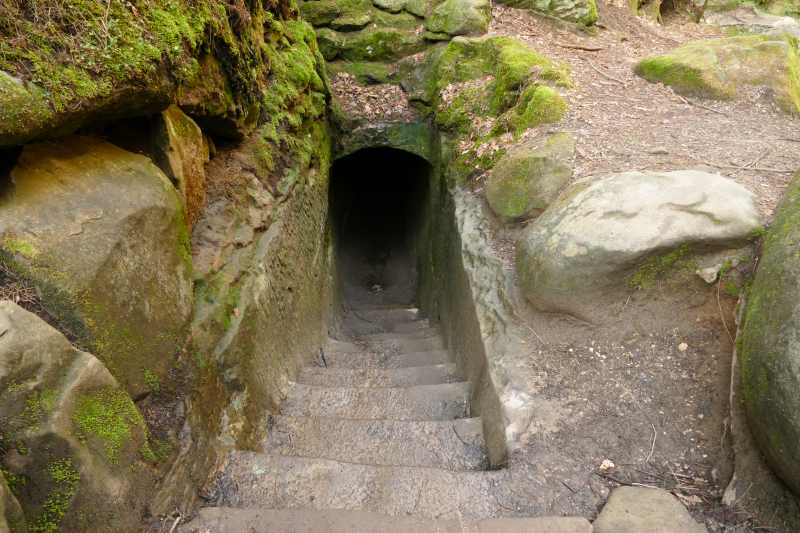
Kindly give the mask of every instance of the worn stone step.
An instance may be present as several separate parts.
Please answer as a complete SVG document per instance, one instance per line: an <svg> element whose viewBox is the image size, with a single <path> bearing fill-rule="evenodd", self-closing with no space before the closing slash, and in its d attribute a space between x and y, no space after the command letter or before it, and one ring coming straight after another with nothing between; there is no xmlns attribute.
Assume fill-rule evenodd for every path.
<svg viewBox="0 0 800 533"><path fill-rule="evenodd" d="M392 515L412 515L446 519L458 518L459 514L465 519L476 520L495 516L497 511L496 501L507 501L509 474L506 470L486 471L457 471L437 468L367 465L323 459L262 454L254 452L235 451L227 456L228 463L223 471L217 475L211 494L220 506L243 508L359 509Z"/></svg>
<svg viewBox="0 0 800 533"><path fill-rule="evenodd" d="M391 325L403 323L408 323L424 319L419 309L411 309L393 309L371 310L352 311L344 315L344 320L346 323L358 321L382 325Z"/></svg>
<svg viewBox="0 0 800 533"><path fill-rule="evenodd" d="M488 467L480 418L438 421L366 420L347 420L327 418L295 417L280 416L275 418L265 442L264 453L330 459L355 463L394 466L438 467L460 470L482 470Z"/></svg>
<svg viewBox="0 0 800 533"><path fill-rule="evenodd" d="M414 331L404 332L406 333L389 332L375 333L357 336L359 341L393 341L395 340L404 342L437 338L441 342L441 337L438 332L438 329L427 328Z"/></svg>
<svg viewBox="0 0 800 533"><path fill-rule="evenodd" d="M411 322L394 324L388 327L390 332L402 334L423 331L430 331L438 333L439 331L437 326L430 326L428 318Z"/></svg>
<svg viewBox="0 0 800 533"><path fill-rule="evenodd" d="M395 516L358 510L334 509L317 510L293 509L243 509L216 507L208 507L200 510L193 520L179 529L179 533L372 533L381 532L404 533L592 533L592 526L585 518L567 517L514 518L489 518L478 521L459 519L438 520L416 516Z"/></svg>
<svg viewBox="0 0 800 533"><path fill-rule="evenodd" d="M324 352L324 361L317 362L323 366L345 368L380 368L393 369L444 364L449 363L449 358L444 350L433 350L433 351L399 354L394 354L390 352L377 353L373 352Z"/></svg>
<svg viewBox="0 0 800 533"><path fill-rule="evenodd" d="M376 334L373 339L365 339L364 344L370 351L398 353L409 353L443 349L444 345L442 336L437 336L426 338L416 339L410 336L398 334Z"/></svg>
<svg viewBox="0 0 800 533"><path fill-rule="evenodd" d="M288 416L305 417L322 417L352 419L434 420L447 420L469 417L469 391L467 382L455 383L393 388L371 387L322 387L297 384L281 408L281 414Z"/></svg>
<svg viewBox="0 0 800 533"><path fill-rule="evenodd" d="M321 386L356 387L408 387L418 385L431 385L458 381L458 374L455 365L448 363L443 364L402 368L381 368L307 367L303 369L298 382L303 384Z"/></svg>

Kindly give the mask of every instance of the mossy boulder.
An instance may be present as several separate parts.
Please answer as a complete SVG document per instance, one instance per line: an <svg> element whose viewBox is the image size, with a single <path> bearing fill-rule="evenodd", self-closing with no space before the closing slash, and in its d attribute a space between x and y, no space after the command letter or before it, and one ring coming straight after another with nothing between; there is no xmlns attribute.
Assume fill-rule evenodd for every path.
<svg viewBox="0 0 800 533"><path fill-rule="evenodd" d="M208 158L204 153L203 133L194 121L183 113L177 106L173 105L155 117L151 124L150 151L153 161L165 174L179 192L188 230L190 233L206 197L206 185L204 163Z"/></svg>
<svg viewBox="0 0 800 533"><path fill-rule="evenodd" d="M800 349L797 343L797 332L800 325L800 254L800 172L794 178L778 208L775 220L766 235L757 272L747 299L741 351L743 389L749 422L757 441L767 460L791 490L800 496Z"/></svg>
<svg viewBox="0 0 800 533"><path fill-rule="evenodd" d="M311 0L300 4L301 13L304 19L314 26L324 26L330 23L341 15L341 8L334 2L322 0Z"/></svg>
<svg viewBox="0 0 800 533"><path fill-rule="evenodd" d="M362 85L386 83L390 79L389 72L392 65L389 63L371 62L351 63L343 61L338 61L327 64L327 69L330 76L334 76L341 71L355 76L358 83Z"/></svg>
<svg viewBox="0 0 800 533"><path fill-rule="evenodd" d="M428 31L434 33L445 33L452 36L467 35L476 36L486 33L491 19L491 5L489 0L445 0L433 10L425 25Z"/></svg>
<svg viewBox="0 0 800 533"><path fill-rule="evenodd" d="M661 172L626 172L590 183L580 182L570 187L521 235L516 248L517 271L521 290L530 303L540 310L565 313L590 322L601 323L617 315L633 287L646 284L656 276L666 272L691 255L740 248L762 234L761 218L755 203L755 196L745 188L721 176L694 171ZM694 268L686 265L691 277Z"/></svg>
<svg viewBox="0 0 800 533"><path fill-rule="evenodd" d="M398 13L404 10L419 17L424 17L428 11L429 5L428 0L373 0L374 5L382 10L392 13Z"/></svg>
<svg viewBox="0 0 800 533"><path fill-rule="evenodd" d="M25 518L24 513L18 501L9 488L1 470L0 473L0 512L2 512L2 516L0 516L0 533L28 533L27 522Z"/></svg>
<svg viewBox="0 0 800 533"><path fill-rule="evenodd" d="M677 93L687 96L724 100L736 98L738 86L746 85L765 86L771 89L774 102L787 113L800 113L800 59L798 55L798 39L781 31L774 31L767 34L724 38L687 43L664 55L642 59L635 67L635 72L649 81L672 86Z"/></svg>
<svg viewBox="0 0 800 533"><path fill-rule="evenodd" d="M562 133L541 138L534 138L506 152L493 169L484 186L487 201L493 213L504 223L523 221L540 215L558 196L568 183L572 175L571 159L574 155L575 145L571 133Z"/></svg>
<svg viewBox="0 0 800 533"><path fill-rule="evenodd" d="M329 61L339 57L349 62L376 62L395 61L401 58L424 50L427 46L422 36L413 33L392 28L367 28L361 31L344 33L336 32L325 28L315 30L322 55Z"/></svg>
<svg viewBox="0 0 800 533"><path fill-rule="evenodd" d="M0 250L6 262L34 284L47 310L97 355L134 398L150 391L153 382L166 374L184 338L183 330L191 313L191 263L186 225L178 194L166 176L145 157L130 153L97 138L72 136L59 141L26 145L12 174L17 193L12 203L0 208Z"/></svg>
<svg viewBox="0 0 800 533"><path fill-rule="evenodd" d="M144 421L131 399L97 358L74 348L65 337L38 317L9 301L0 301L0 331L6 332L0 339L0 414L3 418L2 463L6 483L21 506L30 532L79 531L109 530L132 533L139 530L143 511L150 498L148 484L153 481L146 464L149 448Z"/></svg>
<svg viewBox="0 0 800 533"><path fill-rule="evenodd" d="M501 0L500 3L519 9L528 9L548 15L565 21L579 23L586 26L594 24L598 19L598 15L596 7L595 0Z"/></svg>

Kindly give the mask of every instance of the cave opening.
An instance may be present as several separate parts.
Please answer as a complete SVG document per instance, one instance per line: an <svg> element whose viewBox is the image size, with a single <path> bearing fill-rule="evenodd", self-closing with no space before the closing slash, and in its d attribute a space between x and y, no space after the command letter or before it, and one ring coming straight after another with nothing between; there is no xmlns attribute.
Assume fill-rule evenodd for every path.
<svg viewBox="0 0 800 533"><path fill-rule="evenodd" d="M432 168L423 158L404 151L390 148L370 148L360 150L336 161L331 170L329 195L330 213L341 293L346 309L359 310L418 306L420 297L419 279L420 263L427 256L424 252L429 224L428 198Z"/></svg>

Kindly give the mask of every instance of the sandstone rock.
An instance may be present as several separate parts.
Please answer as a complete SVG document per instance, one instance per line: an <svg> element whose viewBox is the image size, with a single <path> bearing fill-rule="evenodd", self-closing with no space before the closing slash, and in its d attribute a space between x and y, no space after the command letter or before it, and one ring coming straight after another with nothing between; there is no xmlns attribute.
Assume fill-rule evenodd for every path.
<svg viewBox="0 0 800 533"><path fill-rule="evenodd" d="M602 321L613 304L623 301L633 286L643 285L690 254L737 248L761 234L760 215L754 203L755 196L743 187L721 176L693 171L677 171L662 173L627 172L591 183L583 182L571 186L521 236L516 249L517 268L521 287L527 299L536 307L542 310L567 313L588 321Z"/></svg>
<svg viewBox="0 0 800 533"><path fill-rule="evenodd" d="M426 23L426 29L433 33L446 33L453 36L464 35L479 35L487 32L491 14L491 3L487 0L446 0L434 9Z"/></svg>
<svg viewBox="0 0 800 533"><path fill-rule="evenodd" d="M149 497L142 485L153 482L142 460L142 450L149 450L144 421L129 397L97 358L72 347L65 337L38 317L9 301L0 301L0 331L6 331L0 339L0 386L3 400L0 406L0 414L3 418L3 466L9 486L21 505L30 528L37 531L95 531L106 529L128 532L138 531L142 511Z"/></svg>
<svg viewBox="0 0 800 533"><path fill-rule="evenodd" d="M205 54L198 59L198 74L194 81L181 85L177 88L175 100L180 108L189 115L204 130L215 135L240 140L246 137L256 127L260 106L255 103L247 107L241 107L236 104L229 78L219 60L211 54Z"/></svg>
<svg viewBox="0 0 800 533"><path fill-rule="evenodd" d="M207 142L198 126L176 106L172 105L166 110L162 112L152 121L150 142L153 161L165 174L179 191L189 233L205 200L206 190L204 162L209 159Z"/></svg>
<svg viewBox="0 0 800 533"><path fill-rule="evenodd" d="M487 202L494 213L505 223L524 220L538 216L557 198L572 176L572 167L570 159L574 156L575 145L571 133L562 133L541 139L534 138L508 151L498 162L484 186Z"/></svg>
<svg viewBox="0 0 800 533"><path fill-rule="evenodd" d="M600 514L593 524L594 533L707 533L706 528L697 523L691 516L688 510L678 500L675 496L660 490L636 487L621 487L614 491Z"/></svg>
<svg viewBox="0 0 800 533"><path fill-rule="evenodd" d="M28 533L27 522L19 502L9 489L2 471L0 471L0 509L3 513L0 517L0 533Z"/></svg>
<svg viewBox="0 0 800 533"><path fill-rule="evenodd" d="M749 422L760 448L777 473L796 494L800 495L800 349L797 343L797 329L800 325L800 260L798 254L800 242L800 178L800 172L794 178L778 208L775 220L766 236L758 270L748 297L743 330L741 357L743 388Z"/></svg>
<svg viewBox="0 0 800 533"><path fill-rule="evenodd" d="M347 61L356 62L395 61L405 56L419 52L425 49L426 45L422 36L413 33L392 28L366 28L360 31L348 33L338 33L323 27L315 31L321 53L326 60L331 60L338 56Z"/></svg>
<svg viewBox="0 0 800 533"><path fill-rule="evenodd" d="M341 10L337 4L333 2L316 0L300 3L300 10L304 19L314 26L324 26L330 23L341 15Z"/></svg>
<svg viewBox="0 0 800 533"><path fill-rule="evenodd" d="M737 87L744 85L757 85L769 87L773 92L773 99L784 111L791 113L800 111L800 63L797 39L781 31L775 31L767 34L706 40L683 44L667 54L643 59L635 67L636 73L651 82L663 83L672 87L681 95L724 100L737 97Z"/></svg>
<svg viewBox="0 0 800 533"><path fill-rule="evenodd" d="M587 26L592 24L597 21L598 17L596 6L594 0L504 0L499 2L518 9L528 9L549 15L566 21L579 23Z"/></svg>
<svg viewBox="0 0 800 533"><path fill-rule="evenodd" d="M398 13L404 10L419 17L425 17L428 7L428 2L425 0L373 0L374 6L391 13Z"/></svg>
<svg viewBox="0 0 800 533"><path fill-rule="evenodd" d="M49 312L55 316L103 361L131 395L138 397L150 390L150 386L169 370L191 312L191 265L186 228L177 193L167 178L149 160L95 138L74 136L59 141L27 145L11 175L17 188L14 203L0 208L0 252L11 265L32 281Z"/></svg>

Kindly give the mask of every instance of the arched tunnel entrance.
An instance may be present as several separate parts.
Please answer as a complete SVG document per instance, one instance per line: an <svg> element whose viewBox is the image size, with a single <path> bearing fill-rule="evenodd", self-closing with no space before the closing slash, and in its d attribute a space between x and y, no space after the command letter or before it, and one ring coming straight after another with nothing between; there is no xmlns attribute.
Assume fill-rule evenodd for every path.
<svg viewBox="0 0 800 533"><path fill-rule="evenodd" d="M432 169L428 162L420 157L401 150L389 148L370 148L361 150L340 159L334 163L331 172L329 196L333 235L342 294L346 309L359 310L418 306L420 295L419 262L426 254L420 252L425 244L429 220L427 205Z"/></svg>

